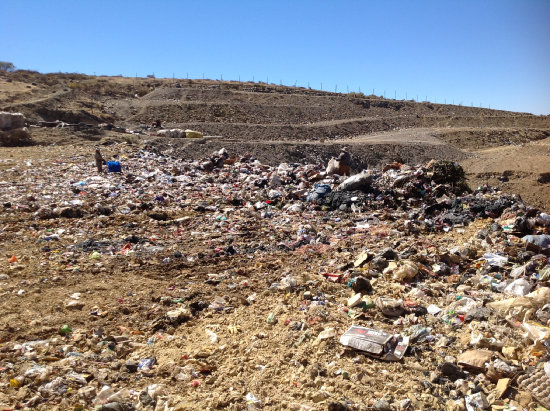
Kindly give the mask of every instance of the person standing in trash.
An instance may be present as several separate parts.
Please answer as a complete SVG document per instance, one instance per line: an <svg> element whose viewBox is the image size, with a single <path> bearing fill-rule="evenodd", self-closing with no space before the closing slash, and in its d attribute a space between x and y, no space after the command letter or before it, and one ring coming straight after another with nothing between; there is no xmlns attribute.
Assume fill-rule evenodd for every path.
<svg viewBox="0 0 550 411"><path fill-rule="evenodd" d="M347 151L347 147L343 147L341 150L337 160L339 164L339 170L338 174L341 175L350 176L351 156L349 152Z"/></svg>
<svg viewBox="0 0 550 411"><path fill-rule="evenodd" d="M99 173L102 173L103 171L103 164L105 164L106 163L101 153L99 148L96 148L95 153L95 160L97 169Z"/></svg>

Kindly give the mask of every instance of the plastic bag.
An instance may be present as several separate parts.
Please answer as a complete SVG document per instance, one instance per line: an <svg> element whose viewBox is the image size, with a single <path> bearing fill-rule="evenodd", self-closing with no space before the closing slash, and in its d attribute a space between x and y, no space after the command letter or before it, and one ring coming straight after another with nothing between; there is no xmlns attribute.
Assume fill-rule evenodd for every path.
<svg viewBox="0 0 550 411"><path fill-rule="evenodd" d="M524 278L519 279L515 280L508 284L504 290L505 294L517 296L523 296L527 294L531 291L532 287L529 281Z"/></svg>
<svg viewBox="0 0 550 411"><path fill-rule="evenodd" d="M539 247L544 248L550 247L550 235L527 235L522 238L522 241L526 243L531 243Z"/></svg>
<svg viewBox="0 0 550 411"><path fill-rule="evenodd" d="M530 321L522 322L522 329L527 332L528 337L535 342L540 341L546 340L546 339L550 338L550 327L547 327L541 324Z"/></svg>

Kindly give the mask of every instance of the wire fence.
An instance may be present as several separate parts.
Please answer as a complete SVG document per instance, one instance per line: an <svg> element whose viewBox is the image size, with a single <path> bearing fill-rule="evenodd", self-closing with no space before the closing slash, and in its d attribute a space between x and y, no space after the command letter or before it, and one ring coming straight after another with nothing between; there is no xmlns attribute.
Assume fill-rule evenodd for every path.
<svg viewBox="0 0 550 411"><path fill-rule="evenodd" d="M395 89L389 90L382 88L373 87L369 88L360 86L351 86L348 84L343 85L338 83L333 84L320 81L316 83L307 81L307 84L301 84L296 80L290 83L281 79L276 82L270 81L269 75L264 78L253 75L248 80L240 74L233 78L224 77L223 72L213 77L202 72L200 76L190 76L187 71L184 78L172 72L172 80L176 81L187 80L195 81L200 80L228 82L237 82L245 84L249 83L285 87L292 87L327 93L345 94L352 95L356 97L371 97L382 98L388 100L450 105L467 106L492 109L490 104L485 105L481 102L475 102L470 99L467 100L437 96L433 96L423 93L410 93L406 90L404 91ZM135 78L156 78L154 72L145 76L140 76L136 73ZM170 77L158 77L166 79Z"/></svg>

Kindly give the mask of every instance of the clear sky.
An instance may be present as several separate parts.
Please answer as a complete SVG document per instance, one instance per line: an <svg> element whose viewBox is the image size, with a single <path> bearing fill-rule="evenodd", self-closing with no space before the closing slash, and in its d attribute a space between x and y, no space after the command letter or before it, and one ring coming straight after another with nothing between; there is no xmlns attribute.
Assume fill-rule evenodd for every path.
<svg viewBox="0 0 550 411"><path fill-rule="evenodd" d="M394 97L479 106L550 115L550 0L402 0L355 1L347 0L241 0L156 0L0 0L0 60L14 63L16 67L44 72L72 72L103 75L178 77L266 81L342 92L359 91Z"/></svg>

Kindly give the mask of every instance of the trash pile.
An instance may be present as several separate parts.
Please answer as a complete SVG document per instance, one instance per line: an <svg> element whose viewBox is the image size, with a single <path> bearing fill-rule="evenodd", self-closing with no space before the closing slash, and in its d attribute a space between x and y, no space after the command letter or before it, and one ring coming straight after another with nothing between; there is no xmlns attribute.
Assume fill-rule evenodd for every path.
<svg viewBox="0 0 550 411"><path fill-rule="evenodd" d="M222 150L203 160L189 161L121 144L108 148L116 153L122 172L96 173L92 155L83 147L43 154L41 159L3 160L0 180L2 259L0 282L3 315L0 336L0 405L5 409L189 410L205 407L210 409L391 410L441 409L454 410L513 410L550 408L550 216L490 187L469 190L459 165L438 160L416 167L395 163L346 178L327 174L323 165L297 164L264 165L249 156L232 155Z"/></svg>

